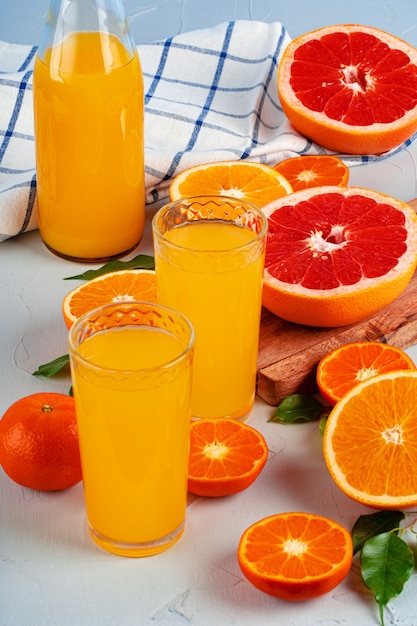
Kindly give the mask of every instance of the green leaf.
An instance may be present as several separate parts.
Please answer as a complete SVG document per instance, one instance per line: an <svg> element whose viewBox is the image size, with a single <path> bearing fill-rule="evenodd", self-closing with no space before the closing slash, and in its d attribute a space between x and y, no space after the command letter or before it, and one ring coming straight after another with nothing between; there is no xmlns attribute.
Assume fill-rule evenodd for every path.
<svg viewBox="0 0 417 626"><path fill-rule="evenodd" d="M37 370L32 374L36 376L41 376L50 377L55 375L60 372L65 368L69 366L69 355L67 354L53 360L50 362L39 366Z"/></svg>
<svg viewBox="0 0 417 626"><path fill-rule="evenodd" d="M328 417L330 413L330 410L326 411L324 411L320 417L319 427L319 431L321 435L324 435L324 433L327 422Z"/></svg>
<svg viewBox="0 0 417 626"><path fill-rule="evenodd" d="M369 539L364 543L361 554L361 573L364 584L372 591L379 606L381 624L384 626L384 609L388 602L399 595L406 581L410 578L414 565L414 558L413 553L405 541L392 532L385 532Z"/></svg>
<svg viewBox="0 0 417 626"><path fill-rule="evenodd" d="M352 529L352 534L354 554L360 550L361 550L365 542L373 536L386 532L398 530L401 522L405 517L404 513L400 511L394 511L384 510L372 514L359 516Z"/></svg>
<svg viewBox="0 0 417 626"><path fill-rule="evenodd" d="M293 394L288 396L281 402L273 415L268 421L271 422L275 422L292 423L296 421L306 421L308 422L316 420L322 413L324 409L323 405L315 398L311 396L302 394Z"/></svg>
<svg viewBox="0 0 417 626"><path fill-rule="evenodd" d="M76 279L81 280L87 280L115 271L134 269L143 269L154 270L155 266L154 257L147 255L141 254L128 261L123 261L116 259L110 261L100 268L95 270L88 270L80 274L64 278L64 280L72 280Z"/></svg>

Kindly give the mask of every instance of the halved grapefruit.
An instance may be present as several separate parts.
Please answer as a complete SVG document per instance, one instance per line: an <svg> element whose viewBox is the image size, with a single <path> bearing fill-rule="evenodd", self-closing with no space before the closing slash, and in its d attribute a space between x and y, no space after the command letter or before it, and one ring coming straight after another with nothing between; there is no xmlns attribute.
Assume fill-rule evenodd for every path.
<svg viewBox="0 0 417 626"><path fill-rule="evenodd" d="M356 187L325 186L309 188L275 200L262 209L268 218L268 228L263 293L263 305L274 314L288 321L310 326L335 327L354 323L369 316L394 301L406 288L417 265L417 215L408 204L375 191Z"/></svg>
<svg viewBox="0 0 417 626"><path fill-rule="evenodd" d="M417 49L406 42L384 31L368 26L353 24L327 26L305 34L293 40L283 52L278 71L278 92L282 107L289 120L299 132L322 146L340 153L367 154L377 154L389 151L408 139L417 129Z"/></svg>

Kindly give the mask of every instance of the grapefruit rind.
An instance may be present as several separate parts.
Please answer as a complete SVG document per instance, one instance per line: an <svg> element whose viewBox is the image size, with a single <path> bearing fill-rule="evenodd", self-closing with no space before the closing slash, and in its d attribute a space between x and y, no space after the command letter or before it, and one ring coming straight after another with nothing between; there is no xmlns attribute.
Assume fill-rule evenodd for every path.
<svg viewBox="0 0 417 626"><path fill-rule="evenodd" d="M417 371L399 370L378 375L361 382L342 397L331 411L327 420L323 438L323 453L327 468L336 485L350 498L369 507L384 510L395 510L417 506L417 439L414 425L417 415L417 409L414 408L417 395ZM391 427L401 426L401 422L414 421L407 431L406 449L401 455L396 453L395 443L390 451L386 446L382 456L369 439L375 434L377 424L384 428L383 414L390 414L393 401L401 404L405 408L399 424L393 422ZM370 485L388 481L395 485L399 493L395 495L388 493L374 493L369 489L365 491L352 483L356 480L363 483L364 477ZM360 410L355 411L355 399L360 397L368 386L385 384L379 396L384 398L380 402L358 403ZM405 393L389 383L404 378L412 382ZM343 445L343 450L338 454L334 449L333 440L337 426L339 428L338 443ZM344 462L353 468L349 480L340 466L342 459L340 454L344 454ZM338 419L343 411L343 430ZM362 444L366 447L364 455L359 455ZM404 483L412 486L403 488ZM382 436L378 431L378 439Z"/></svg>
<svg viewBox="0 0 417 626"><path fill-rule="evenodd" d="M374 123L370 126L353 126L331 118L320 112L316 112L303 105L291 87L291 68L296 50L305 43L340 31L348 34L357 31L373 34L390 47L403 51L409 56L412 65L417 65L417 49L406 42L384 31L372 27L353 24L342 24L324 27L297 37L290 42L284 51L278 69L278 94L284 112L291 123L300 133L320 145L335 152L351 154L376 155L387 152L399 146L411 137L417 130L417 104L400 118L388 123Z"/></svg>
<svg viewBox="0 0 417 626"><path fill-rule="evenodd" d="M360 282L353 285L341 285L335 288L325 290L305 288L301 285L287 283L273 276L266 265L264 270L263 293L263 306L277 316L291 322L309 326L326 327L338 327L352 324L369 317L393 302L405 290L412 278L417 265L417 216L413 209L405 203L384 194L361 188L353 187L323 186L299 191L277 200L264 207L263 211L268 218L277 210L285 206L297 204L318 194L337 193L347 196L357 194L363 195L391 205L403 213L407 230L406 251L398 260L397 265L384 275L378 278L362 278Z"/></svg>

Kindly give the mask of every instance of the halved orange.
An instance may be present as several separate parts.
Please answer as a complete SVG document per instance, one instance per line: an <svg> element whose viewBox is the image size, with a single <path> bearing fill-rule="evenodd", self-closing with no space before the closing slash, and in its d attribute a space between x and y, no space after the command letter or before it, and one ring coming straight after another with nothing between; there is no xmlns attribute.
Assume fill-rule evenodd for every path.
<svg viewBox="0 0 417 626"><path fill-rule="evenodd" d="M417 505L417 371L406 370L382 373L358 384L345 394L332 410L327 420L323 438L323 449L326 465L336 484L349 497L367 506L382 509L402 509Z"/></svg>
<svg viewBox="0 0 417 626"><path fill-rule="evenodd" d="M377 154L389 151L408 139L417 129L417 50L405 41L374 27L355 24L342 24L323 27L296 38L286 47L281 58L278 71L278 91L283 110L292 124L299 132L319 144L338 153Z"/></svg>
<svg viewBox="0 0 417 626"><path fill-rule="evenodd" d="M292 187L284 176L270 167L260 163L245 161L224 161L194 166L185 170L176 176L170 186L170 197L172 201L195 196L206 196L210 195L234 197L251 203L259 208L261 208L273 200L292 192Z"/></svg>
<svg viewBox="0 0 417 626"><path fill-rule="evenodd" d="M324 399L333 407L349 390L360 382L381 373L399 370L417 370L416 366L411 358L404 351L394 346L379 342L352 342L335 348L320 360L317 369L316 378L319 389Z"/></svg>
<svg viewBox="0 0 417 626"><path fill-rule="evenodd" d="M263 208L268 224L263 292L263 304L271 312L288 321L311 326L336 327L354 323L375 313L392 302L404 291L412 277L417 264L417 216L409 205L394 198L372 190L354 187L322 186L298 191L277 200Z"/></svg>
<svg viewBox="0 0 417 626"><path fill-rule="evenodd" d="M329 592L342 582L349 572L351 566L353 553L352 540L348 531L338 523L325 517L303 512L289 512L269 516L257 522L244 531L238 547L238 561L243 574L256 588L267 594L289 601L302 601L311 599Z"/></svg>
<svg viewBox="0 0 417 626"><path fill-rule="evenodd" d="M294 191L298 191L306 188L327 185L334 185L343 186L347 185L349 177L349 168L338 157L330 155L301 155L303 156L289 158L277 163L273 168L282 174L290 183Z"/></svg>
<svg viewBox="0 0 417 626"><path fill-rule="evenodd" d="M216 419L208 418L191 422L190 443L190 454L188 476L188 491L193 494L208 497L217 497L230 495L242 491L251 485L259 475L265 465L268 455L268 450L266 442L262 434L255 429L244 423L234 420L220 418Z"/></svg>
<svg viewBox="0 0 417 626"><path fill-rule="evenodd" d="M86 312L105 304L116 302L139 300L157 302L157 294L156 275L154 270L138 269L134 270L124 270L112 272L94 278L78 286L69 292L65 297L62 304L62 311L66 325L69 329L76 319Z"/></svg>

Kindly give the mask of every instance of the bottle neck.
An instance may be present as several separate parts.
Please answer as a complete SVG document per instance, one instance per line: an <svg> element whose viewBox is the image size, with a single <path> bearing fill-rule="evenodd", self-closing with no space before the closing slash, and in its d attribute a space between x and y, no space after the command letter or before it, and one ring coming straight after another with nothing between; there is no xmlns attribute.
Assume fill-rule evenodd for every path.
<svg viewBox="0 0 417 626"><path fill-rule="evenodd" d="M75 32L103 32L117 37L131 56L135 54L135 45L131 37L123 5L122 0L52 0L46 18L46 22L38 49L38 55L43 58L46 50L64 41L67 36Z"/></svg>

